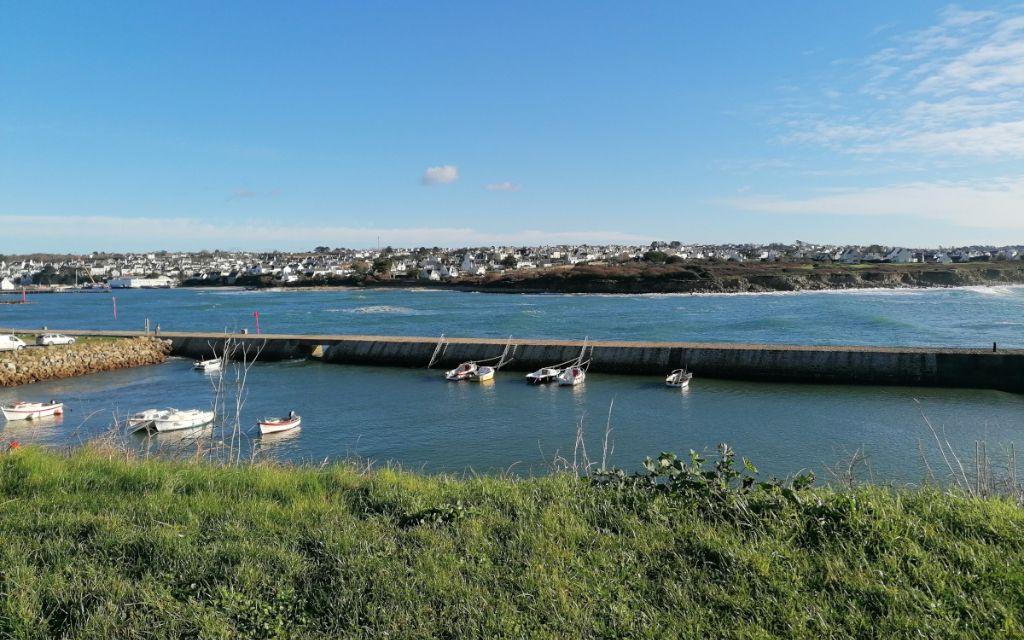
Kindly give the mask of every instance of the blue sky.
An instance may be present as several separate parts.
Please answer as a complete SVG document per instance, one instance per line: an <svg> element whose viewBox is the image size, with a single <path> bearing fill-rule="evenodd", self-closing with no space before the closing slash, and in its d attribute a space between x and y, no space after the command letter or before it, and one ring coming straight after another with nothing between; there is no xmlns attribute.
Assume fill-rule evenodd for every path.
<svg viewBox="0 0 1024 640"><path fill-rule="evenodd" d="M699 7L680 2L354 3L0 3L0 226L0 252L342 246L408 245L680 240L687 242L806 241L899 244L1024 243L1024 7L1010 4L905 2L718 2Z"/></svg>

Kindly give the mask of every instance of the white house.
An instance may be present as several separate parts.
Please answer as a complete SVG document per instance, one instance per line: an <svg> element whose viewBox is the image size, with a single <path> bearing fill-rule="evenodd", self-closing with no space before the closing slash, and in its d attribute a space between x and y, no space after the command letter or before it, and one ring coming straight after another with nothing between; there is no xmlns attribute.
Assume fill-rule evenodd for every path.
<svg viewBox="0 0 1024 640"><path fill-rule="evenodd" d="M883 258L890 263L905 264L915 262L914 254L911 250L904 248L894 248Z"/></svg>
<svg viewBox="0 0 1024 640"><path fill-rule="evenodd" d="M15 289L15 284L9 277L5 277L0 280L0 290L5 291L10 291Z"/></svg>

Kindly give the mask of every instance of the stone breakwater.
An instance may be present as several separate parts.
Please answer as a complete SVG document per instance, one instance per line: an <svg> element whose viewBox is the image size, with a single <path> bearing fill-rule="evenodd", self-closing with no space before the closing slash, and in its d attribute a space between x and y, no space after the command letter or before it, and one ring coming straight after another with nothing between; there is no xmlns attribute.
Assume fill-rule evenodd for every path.
<svg viewBox="0 0 1024 640"><path fill-rule="evenodd" d="M29 348L18 351L0 352L0 387L10 387L44 380L66 378L104 371L161 363L166 360L171 350L171 341L152 338L138 337L127 339L114 339L84 342L73 345Z"/></svg>

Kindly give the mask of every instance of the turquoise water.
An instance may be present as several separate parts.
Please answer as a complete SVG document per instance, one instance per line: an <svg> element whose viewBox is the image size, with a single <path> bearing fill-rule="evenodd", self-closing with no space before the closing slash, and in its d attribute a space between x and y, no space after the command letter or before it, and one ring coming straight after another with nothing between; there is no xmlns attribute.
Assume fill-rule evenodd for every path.
<svg viewBox="0 0 1024 640"><path fill-rule="evenodd" d="M959 450L972 453L976 440L986 440L991 450L1024 444L1024 396L993 391L769 384L696 379L688 392L667 389L655 378L591 375L580 388L531 387L517 374L501 372L493 385L444 383L437 371L345 366L297 361L255 364L249 371L242 418L244 451L250 455L305 461L354 456L430 471L543 473L557 456L572 458L577 427L582 422L590 459L600 459L604 432L611 411L612 463L632 468L645 456L664 451L708 450L726 441L769 473L785 475L809 468L827 476L825 468L860 448L866 452L874 479L913 483L923 478L922 450L936 471L943 466L923 415ZM0 325L141 329L146 317L166 329L232 330L252 326L252 311L259 311L264 331L472 336L501 336L764 342L817 344L990 345L1020 346L1024 288L724 296L579 296L493 295L430 291L251 292L218 290L118 291L119 320L113 321L109 294L39 295L25 306L0 306ZM36 425L10 424L0 427L0 438L71 447L107 432L115 417L148 407L209 407L214 396L209 377L191 371L189 362L174 358L166 364L0 390L0 400L62 398L70 409L63 419ZM263 438L250 435L257 417L294 409L304 416L304 427L295 433ZM124 442L141 449L195 448L196 441L170 433L149 439L128 436Z"/></svg>
<svg viewBox="0 0 1024 640"><path fill-rule="evenodd" d="M234 330L254 327L253 312L259 312L262 331L273 332L492 337L610 339L749 342L756 343L963 346L990 346L994 340L1007 346L1024 346L1024 287L983 287L954 289L890 290L744 295L507 295L428 290L252 291L219 289L133 290L117 291L118 320L113 319L111 294L50 294L30 296L30 305L0 305L0 326L50 327L142 330L147 319L167 330Z"/></svg>

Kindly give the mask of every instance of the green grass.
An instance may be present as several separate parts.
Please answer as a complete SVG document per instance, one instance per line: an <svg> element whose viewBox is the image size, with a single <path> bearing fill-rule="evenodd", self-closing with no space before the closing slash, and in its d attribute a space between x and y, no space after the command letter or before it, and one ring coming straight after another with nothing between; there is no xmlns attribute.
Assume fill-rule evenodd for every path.
<svg viewBox="0 0 1024 640"><path fill-rule="evenodd" d="M383 470L365 474L345 465L319 469L266 466L234 468L182 462L137 462L83 450L68 457L31 448L0 455L0 637L9 638L470 637L735 637L739 638L796 637L1021 637L1024 606L1024 511L1004 500L973 500L928 489L894 491L872 486L843 492L815 488L785 499L771 492L711 505L667 493L593 484L564 475L522 480L491 477L457 479Z"/></svg>

